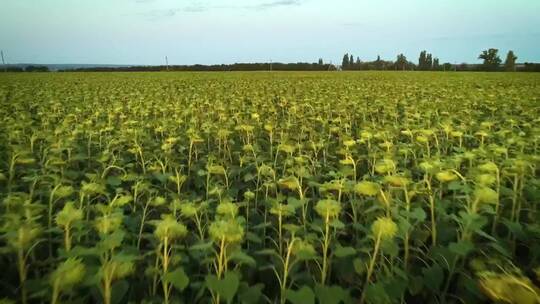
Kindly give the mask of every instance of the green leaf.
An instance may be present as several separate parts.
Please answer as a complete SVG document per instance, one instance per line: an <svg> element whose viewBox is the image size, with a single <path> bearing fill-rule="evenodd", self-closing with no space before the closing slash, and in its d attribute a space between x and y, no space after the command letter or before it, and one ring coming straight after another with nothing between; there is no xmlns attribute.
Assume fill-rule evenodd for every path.
<svg viewBox="0 0 540 304"><path fill-rule="evenodd" d="M310 287L306 286L303 286L303 287L296 291L289 289L286 290L286 299L290 301L293 304L314 304L315 302L315 296L313 292Z"/></svg>
<svg viewBox="0 0 540 304"><path fill-rule="evenodd" d="M247 240L254 243L260 244L262 243L262 239L256 234L248 231L247 233L246 231L246 240Z"/></svg>
<svg viewBox="0 0 540 304"><path fill-rule="evenodd" d="M512 222L508 220L504 219L503 222L503 223L511 233L519 239L524 239L525 237L524 238L525 232L524 234L523 228L521 224L517 222Z"/></svg>
<svg viewBox="0 0 540 304"><path fill-rule="evenodd" d="M262 294L262 289L264 288L264 284L260 283L252 286L249 286L245 283L242 284L246 287L239 293L238 298L242 304L255 304L260 303L260 299Z"/></svg>
<svg viewBox="0 0 540 304"><path fill-rule="evenodd" d="M388 303L388 304L392 303L389 297L386 292L384 284L378 283L374 283L376 284L371 284L366 287L366 298L368 303L378 303L376 304L383 303Z"/></svg>
<svg viewBox="0 0 540 304"><path fill-rule="evenodd" d="M434 292L436 292L439 290L441 285L443 281L444 275L443 269L437 264L435 264L427 268L422 269L424 285Z"/></svg>
<svg viewBox="0 0 540 304"><path fill-rule="evenodd" d="M238 264L246 264L251 267L255 267L256 266L256 262L252 257L248 255L244 252L240 250L237 250L230 255L230 259L234 261Z"/></svg>
<svg viewBox="0 0 540 304"><path fill-rule="evenodd" d="M335 256L341 258L350 256L356 254L356 250L352 247L346 247L338 246L334 252L334 254Z"/></svg>
<svg viewBox="0 0 540 304"><path fill-rule="evenodd" d="M462 241L450 243L448 247L450 251L458 255L459 256L466 256L469 252L473 250L474 246L473 243L467 240L462 240Z"/></svg>
<svg viewBox="0 0 540 304"><path fill-rule="evenodd" d="M112 291L111 296L111 302L112 304L116 304L121 303L126 294L129 289L129 283L125 280L115 282L112 286L111 291Z"/></svg>
<svg viewBox="0 0 540 304"><path fill-rule="evenodd" d="M410 213L411 218L417 220L418 222L422 222L425 221L426 217L426 215L425 211L421 208L417 207L418 208L414 208Z"/></svg>
<svg viewBox="0 0 540 304"><path fill-rule="evenodd" d="M240 280L239 276L234 272L227 272L221 280L216 277L218 276L212 275L207 275L205 279L207 285L210 290L216 293L225 299L227 303L231 303L237 291L239 286Z"/></svg>
<svg viewBox="0 0 540 304"><path fill-rule="evenodd" d="M212 242L207 242L205 243L198 243L190 247L189 246L189 250L196 250L203 251L208 250L212 248L213 244Z"/></svg>
<svg viewBox="0 0 540 304"><path fill-rule="evenodd" d="M320 304L337 304L343 301L347 298L347 292L342 288L338 286L325 286L318 283L315 287L315 293Z"/></svg>
<svg viewBox="0 0 540 304"><path fill-rule="evenodd" d="M475 232L477 233L477 234L493 242L497 242L497 239L481 230L479 230Z"/></svg>
<svg viewBox="0 0 540 304"><path fill-rule="evenodd" d="M106 181L106 183L114 187L118 187L122 183L121 179L115 176L109 176Z"/></svg>
<svg viewBox="0 0 540 304"><path fill-rule="evenodd" d="M329 224L332 228L337 229L341 229L345 228L345 224L343 222L336 218L337 219L331 220Z"/></svg>
<svg viewBox="0 0 540 304"><path fill-rule="evenodd" d="M454 191L459 190L463 188L463 183L462 185L461 181L456 180L448 183L448 189Z"/></svg>
<svg viewBox="0 0 540 304"><path fill-rule="evenodd" d="M189 283L189 279L181 266L173 271L166 274L165 273L164 280L167 282L171 283L174 287L180 291L182 291L187 287Z"/></svg>
<svg viewBox="0 0 540 304"><path fill-rule="evenodd" d="M255 254L260 255L264 255L279 256L279 254L275 251L277 250L271 249L261 249L263 250L256 251Z"/></svg>
<svg viewBox="0 0 540 304"><path fill-rule="evenodd" d="M408 290L411 295L416 295L422 291L423 286L423 282L422 277L412 275L408 282Z"/></svg>
<svg viewBox="0 0 540 304"><path fill-rule="evenodd" d="M399 254L399 246L396 241L390 240L385 240L381 242L381 251L386 255L392 256L395 257Z"/></svg>
<svg viewBox="0 0 540 304"><path fill-rule="evenodd" d="M355 258L353 261L353 265L354 269L357 274L362 275L365 273L366 269L366 264L359 258Z"/></svg>

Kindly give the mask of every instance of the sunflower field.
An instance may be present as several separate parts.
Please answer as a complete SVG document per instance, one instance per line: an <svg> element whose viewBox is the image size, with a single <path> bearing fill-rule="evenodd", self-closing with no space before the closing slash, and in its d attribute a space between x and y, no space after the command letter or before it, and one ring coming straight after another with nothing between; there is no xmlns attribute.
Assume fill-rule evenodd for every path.
<svg viewBox="0 0 540 304"><path fill-rule="evenodd" d="M0 303L289 303L293 304L386 303L540 303L540 75L518 73L352 72L228 72L220 73L69 73L5 74L0 77Z"/></svg>

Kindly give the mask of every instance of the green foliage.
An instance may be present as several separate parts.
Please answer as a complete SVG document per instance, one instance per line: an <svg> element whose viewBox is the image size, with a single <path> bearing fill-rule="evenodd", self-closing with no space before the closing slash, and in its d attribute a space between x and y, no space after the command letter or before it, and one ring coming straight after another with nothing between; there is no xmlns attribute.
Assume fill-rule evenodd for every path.
<svg viewBox="0 0 540 304"><path fill-rule="evenodd" d="M490 70L494 70L498 69L499 66L502 61L499 56L498 53L498 49L490 48L490 49L482 51L478 58L483 60L483 64L486 69Z"/></svg>
<svg viewBox="0 0 540 304"><path fill-rule="evenodd" d="M238 289L240 281L240 277L236 273L232 272L228 272L222 279L218 279L215 275L206 275L205 281L209 289L214 292L221 296L225 299L227 303L231 303Z"/></svg>

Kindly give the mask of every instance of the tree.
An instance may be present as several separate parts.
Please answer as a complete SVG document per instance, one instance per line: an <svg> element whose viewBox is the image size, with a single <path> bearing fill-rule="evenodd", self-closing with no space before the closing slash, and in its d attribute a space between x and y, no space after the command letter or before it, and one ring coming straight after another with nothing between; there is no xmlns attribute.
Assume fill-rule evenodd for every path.
<svg viewBox="0 0 540 304"><path fill-rule="evenodd" d="M318 65L323 65L323 59L321 58L319 58L318 63Z"/></svg>
<svg viewBox="0 0 540 304"><path fill-rule="evenodd" d="M507 71L515 71L516 69L515 65L517 58L517 57L511 49L507 54L506 59L504 64L506 72Z"/></svg>
<svg viewBox="0 0 540 304"><path fill-rule="evenodd" d="M498 49L492 48L490 48L490 49L482 51L478 58L483 60L483 65L484 69L489 70L497 70L502 61L498 55Z"/></svg>
<svg viewBox="0 0 540 304"><path fill-rule="evenodd" d="M432 54L428 53L426 57L426 70L432 70L433 68L433 61Z"/></svg>
<svg viewBox="0 0 540 304"><path fill-rule="evenodd" d="M452 71L450 70L455 69L452 64L447 62L448 63L444 63L443 66L443 70L446 71Z"/></svg>
<svg viewBox="0 0 540 304"><path fill-rule="evenodd" d="M24 70L26 72L49 72L49 68L46 66L38 66L28 65L30 66L26 66Z"/></svg>
<svg viewBox="0 0 540 304"><path fill-rule="evenodd" d="M349 67L352 71L354 68L354 59L352 53L349 58Z"/></svg>
<svg viewBox="0 0 540 304"><path fill-rule="evenodd" d="M418 69L421 70L426 70L427 68L427 58L426 53L428 53L424 50L422 51L421 51L418 62Z"/></svg>
<svg viewBox="0 0 540 304"><path fill-rule="evenodd" d="M405 55L401 54L400 53L397 57L396 64L396 69L405 70L406 67L408 63L406 58Z"/></svg>
<svg viewBox="0 0 540 304"><path fill-rule="evenodd" d="M342 64L342 68L343 70L347 70L349 67L349 56L347 52L343 57Z"/></svg>
<svg viewBox="0 0 540 304"><path fill-rule="evenodd" d="M433 60L433 62L432 69L435 70L440 70L439 59L435 57Z"/></svg>
<svg viewBox="0 0 540 304"><path fill-rule="evenodd" d="M375 63L375 69L377 70L381 70L383 66L383 64L381 60L380 55L378 55L376 60Z"/></svg>

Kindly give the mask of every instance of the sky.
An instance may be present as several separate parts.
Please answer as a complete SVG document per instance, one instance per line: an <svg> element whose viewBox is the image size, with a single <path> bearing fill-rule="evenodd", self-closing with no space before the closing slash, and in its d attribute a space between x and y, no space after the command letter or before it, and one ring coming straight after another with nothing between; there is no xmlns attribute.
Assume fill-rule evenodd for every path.
<svg viewBox="0 0 540 304"><path fill-rule="evenodd" d="M340 63L344 53L350 53L364 61L372 61L379 55L384 59L394 60L401 52L411 61L417 62L420 51L425 49L443 62L458 63L464 62L475 63L480 52L488 48L499 48L503 61L507 51L512 49L518 57L518 62L540 62L540 0L248 0L0 0L0 47L9 63L76 64L132 64L153 65L164 64L166 55L170 64L212 64L242 62L314 62L321 58L326 62Z"/></svg>

